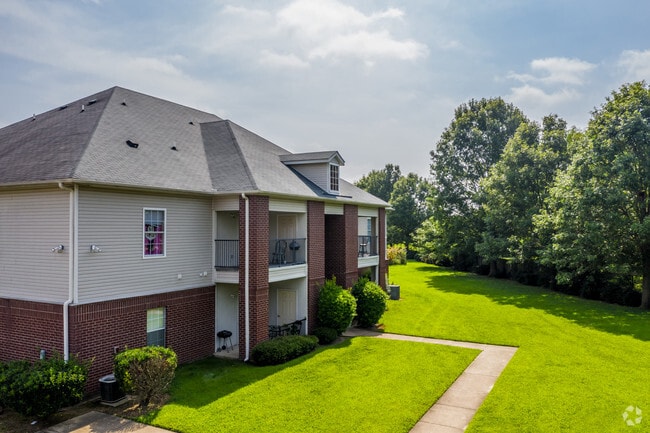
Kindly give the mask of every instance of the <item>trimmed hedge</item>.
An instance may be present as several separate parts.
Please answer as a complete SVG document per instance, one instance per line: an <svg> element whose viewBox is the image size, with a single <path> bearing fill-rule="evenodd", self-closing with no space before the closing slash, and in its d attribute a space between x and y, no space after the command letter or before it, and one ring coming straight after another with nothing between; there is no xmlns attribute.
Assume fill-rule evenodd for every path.
<svg viewBox="0 0 650 433"><path fill-rule="evenodd" d="M174 378L177 361L177 356L173 350L165 347L157 346L147 346L141 348L127 349L117 354L114 359L114 371L116 379L122 391L135 395L141 407L146 407L153 400L161 397L166 392Z"/></svg>
<svg viewBox="0 0 650 433"><path fill-rule="evenodd" d="M318 344L318 338L314 336L292 335L288 335L265 341L260 343L254 347L251 353L251 359L257 366L275 365L284 363L308 353L314 350Z"/></svg>
<svg viewBox="0 0 650 433"><path fill-rule="evenodd" d="M350 325L356 311L356 301L349 291L344 290L342 286L336 284L336 278L326 280L319 293L317 317L319 326L332 328L336 330L339 335L343 333Z"/></svg>
<svg viewBox="0 0 650 433"><path fill-rule="evenodd" d="M32 363L25 361L13 361L0 365L0 407L6 407L14 410L25 417L47 418L62 408L76 404L83 399L85 386L87 379L90 362L82 362L72 356L67 362L58 356L53 358Z"/></svg>
<svg viewBox="0 0 650 433"><path fill-rule="evenodd" d="M359 281L364 283L359 289L356 284L352 291L356 299L357 307L356 312L357 314L358 326L367 328L373 326L379 321L386 309L388 297L382 288L377 284L362 277Z"/></svg>
<svg viewBox="0 0 650 433"><path fill-rule="evenodd" d="M332 328L322 327L317 327L312 330L312 335L316 336L320 345L325 345L329 344L333 342L338 338L338 334L336 330Z"/></svg>

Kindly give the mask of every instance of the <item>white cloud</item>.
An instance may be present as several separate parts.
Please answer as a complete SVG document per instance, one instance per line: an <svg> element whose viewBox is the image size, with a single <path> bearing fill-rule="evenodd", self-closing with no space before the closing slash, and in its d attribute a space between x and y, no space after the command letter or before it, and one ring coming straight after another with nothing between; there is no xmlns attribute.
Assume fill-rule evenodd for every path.
<svg viewBox="0 0 650 433"><path fill-rule="evenodd" d="M280 54L267 50L262 50L259 61L264 65L273 67L282 68L304 69L310 66L308 62L300 58L294 54Z"/></svg>
<svg viewBox="0 0 650 433"><path fill-rule="evenodd" d="M542 82L549 84L561 84L580 85L584 84L584 76L589 72L595 68L595 65L588 62L577 59L572 59L556 57L550 58L538 59L531 61L531 70L546 73L546 75L540 78Z"/></svg>
<svg viewBox="0 0 650 433"><path fill-rule="evenodd" d="M412 40L400 41L394 40L387 31L374 32L360 31L358 32L339 35L333 37L326 41L324 41L309 52L308 58L335 58L339 56L354 57L368 60L384 58L393 58L401 60L413 60L426 55L426 47Z"/></svg>
<svg viewBox="0 0 650 433"><path fill-rule="evenodd" d="M381 60L415 60L428 56L427 46L412 39L396 37L389 28L395 24L399 30L404 28L404 12L396 8L388 8L365 13L356 8L336 0L295 0L279 10L250 9L243 7L228 5L221 10L221 18L227 17L218 28L211 31L214 36L208 37L208 48L214 53L227 53L252 60L264 66L276 68L306 68L314 61L338 61L342 58L357 59L370 66Z"/></svg>
<svg viewBox="0 0 650 433"><path fill-rule="evenodd" d="M625 70L624 75L628 81L650 80L650 50L641 51L635 50L625 50L621 55L618 62L618 65Z"/></svg>
<svg viewBox="0 0 650 433"><path fill-rule="evenodd" d="M512 88L508 99L512 101L515 105L532 106L551 107L566 103L579 98L580 94L576 90L566 88L553 92L547 92L542 89L528 85L524 85L524 86Z"/></svg>

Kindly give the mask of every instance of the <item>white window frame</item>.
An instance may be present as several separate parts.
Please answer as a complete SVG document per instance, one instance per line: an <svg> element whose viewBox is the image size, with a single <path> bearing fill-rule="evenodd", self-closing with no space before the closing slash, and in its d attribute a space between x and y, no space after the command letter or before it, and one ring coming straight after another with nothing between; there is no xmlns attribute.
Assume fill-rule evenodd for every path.
<svg viewBox="0 0 650 433"><path fill-rule="evenodd" d="M340 175L339 170L339 166L335 164L329 164L329 187L330 191L335 192L339 192L340 186L339 177Z"/></svg>
<svg viewBox="0 0 650 433"><path fill-rule="evenodd" d="M162 331L162 347L166 347L166 307L157 307L159 308L147 309L147 346L153 345L149 343L149 337L150 333ZM160 314L162 314L162 325L155 328L150 328L151 323L155 320L155 322L160 322ZM156 316L154 317L150 317L150 313L152 316L155 312Z"/></svg>
<svg viewBox="0 0 650 433"><path fill-rule="evenodd" d="M167 251L167 208L143 208L142 235L141 241L142 243L142 253L143 259L149 259L166 257ZM163 240L162 244L163 252L162 254L146 254L146 237L147 233L145 227L146 229L146 215L148 211L163 212L163 230L162 232Z"/></svg>

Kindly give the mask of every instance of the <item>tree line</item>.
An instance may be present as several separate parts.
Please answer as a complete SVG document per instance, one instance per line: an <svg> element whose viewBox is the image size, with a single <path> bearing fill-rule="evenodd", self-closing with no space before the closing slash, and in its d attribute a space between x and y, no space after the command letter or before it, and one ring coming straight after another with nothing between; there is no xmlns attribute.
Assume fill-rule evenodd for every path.
<svg viewBox="0 0 650 433"><path fill-rule="evenodd" d="M392 204L387 219L388 244L406 243L411 258L497 277L509 277L527 284L543 286L592 299L650 308L650 89L644 81L622 85L594 110L585 130L567 126L567 122L552 113L539 123L529 120L520 109L500 98L472 100L457 107L453 119L431 151L430 178L422 178L413 173L403 176L398 166L390 164L363 177L355 184Z"/></svg>

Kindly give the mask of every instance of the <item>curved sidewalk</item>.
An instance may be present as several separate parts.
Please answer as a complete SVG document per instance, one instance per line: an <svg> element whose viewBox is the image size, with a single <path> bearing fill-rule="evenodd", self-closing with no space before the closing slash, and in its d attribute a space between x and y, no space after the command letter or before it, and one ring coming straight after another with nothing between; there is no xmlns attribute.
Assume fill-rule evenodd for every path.
<svg viewBox="0 0 650 433"><path fill-rule="evenodd" d="M463 432L484 400L491 390L494 384L517 350L516 347L503 346L408 336L404 335L381 333L355 328L350 328L343 334L350 337L362 336L436 344L468 348L481 350L481 352L439 399L415 425L409 433L459 433Z"/></svg>

